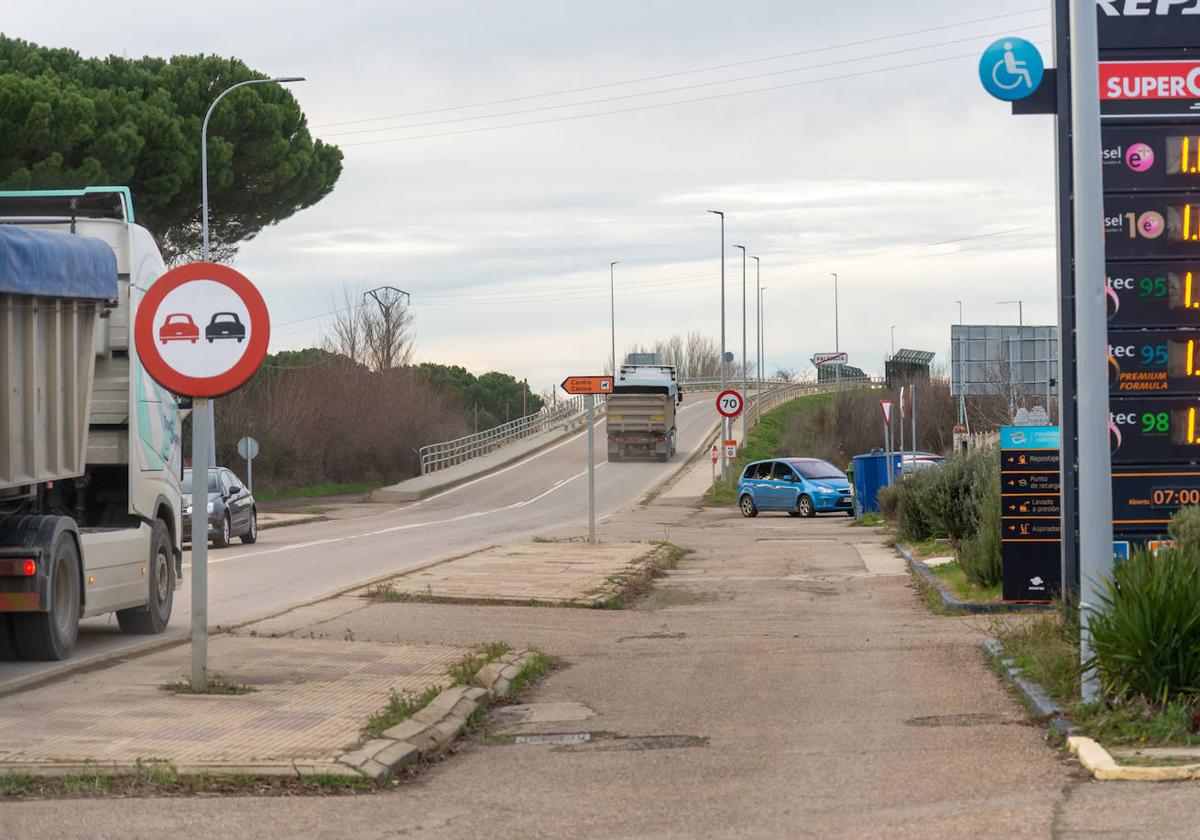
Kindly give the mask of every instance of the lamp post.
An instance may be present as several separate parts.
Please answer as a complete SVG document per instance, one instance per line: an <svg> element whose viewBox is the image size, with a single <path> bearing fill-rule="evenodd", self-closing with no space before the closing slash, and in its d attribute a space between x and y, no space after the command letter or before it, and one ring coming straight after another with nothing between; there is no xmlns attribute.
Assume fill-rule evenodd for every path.
<svg viewBox="0 0 1200 840"><path fill-rule="evenodd" d="M618 374L615 358L615 273L614 275L615 266L620 261L614 261L610 263L610 290L611 324L612 356L612 374L615 379Z"/></svg>
<svg viewBox="0 0 1200 840"><path fill-rule="evenodd" d="M840 353L839 332L838 295L838 273L831 273L834 280L835 301L835 354ZM835 376L836 388L840 391L840 378L841 364L835 364Z"/></svg>
<svg viewBox="0 0 1200 840"><path fill-rule="evenodd" d="M763 304L763 296L768 287L760 287L758 291L759 317L760 315L760 336L759 341L760 347L759 351L760 359L765 355L765 312ZM760 364L760 391L762 386L762 380L765 376L766 370L765 359ZM757 406L757 420L761 422L761 401Z"/></svg>
<svg viewBox="0 0 1200 840"><path fill-rule="evenodd" d="M1019 326L1023 326L1023 301L1019 300L1012 300L1008 301L1003 301L997 302L997 305L1008 305L1015 304L1018 306L1019 320Z"/></svg>
<svg viewBox="0 0 1200 840"><path fill-rule="evenodd" d="M891 332L891 356L894 357L895 355L895 348L894 333L896 328L899 324L894 324L890 326Z"/></svg>
<svg viewBox="0 0 1200 840"><path fill-rule="evenodd" d="M963 302L960 300L956 300L959 310L959 325L962 325L963 321Z"/></svg>
<svg viewBox="0 0 1200 840"><path fill-rule="evenodd" d="M742 330L743 334L742 361L742 386L743 408L741 417L742 421L742 441L745 442L748 431L747 413L745 409L745 403L748 393L747 328L746 283L746 267L747 251L745 245L733 245L742 251L743 255L742 277L742 311L743 319Z"/></svg>
<svg viewBox="0 0 1200 840"><path fill-rule="evenodd" d="M761 418L761 393L763 385L763 371L761 347L761 261L758 256L751 257L756 263L756 372L757 376L755 408L756 424Z"/></svg>
<svg viewBox="0 0 1200 840"><path fill-rule="evenodd" d="M726 343L725 322L725 212L717 210L710 210L706 212L720 216L721 222L721 315L721 354L719 360L720 391L726 390L725 364ZM721 470L722 478L726 479L727 467L727 460L725 456L725 448L723 444L720 448L721 454ZM723 424L723 429L725 433L723 440L728 438L728 419Z"/></svg>
<svg viewBox="0 0 1200 840"><path fill-rule="evenodd" d="M191 532L193 536L192 549L191 683L194 689L201 690L207 686L208 595L207 590L207 488L210 462L215 464L215 421L212 399L198 397L193 401L192 492ZM257 79L240 82L229 87L216 97L209 107L202 124L201 147L202 161L202 259L209 262L207 150L207 130L210 117L217 104L231 91L245 85L272 82L302 81L302 77L279 77L271 79Z"/></svg>

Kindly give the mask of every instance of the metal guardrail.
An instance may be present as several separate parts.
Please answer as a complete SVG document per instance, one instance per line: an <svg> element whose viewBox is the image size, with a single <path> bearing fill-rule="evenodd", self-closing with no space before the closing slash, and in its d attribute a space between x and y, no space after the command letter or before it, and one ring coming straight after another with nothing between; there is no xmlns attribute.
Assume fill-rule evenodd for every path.
<svg viewBox="0 0 1200 840"><path fill-rule="evenodd" d="M489 453L503 446L544 431L561 424L569 424L584 413L584 397L575 397L544 408L538 413L517 419L488 430L452 440L426 445L419 450L422 475L464 462ZM834 383L792 382L785 380L764 380L762 410L769 410L793 398L807 394L830 392L838 389ZM690 390L717 390L721 384L720 379L680 381L680 387L686 392ZM882 381L878 376L841 380L841 387L857 385L879 385ZM726 380L726 387L736 387L741 381ZM753 397L747 397L747 410L753 409ZM598 397L597 410L603 410L603 397Z"/></svg>
<svg viewBox="0 0 1200 840"><path fill-rule="evenodd" d="M493 428L456 439L427 445L419 450L422 475L427 474L489 453L503 446L544 431L557 425L569 423L584 412L584 397L578 396L545 407L537 413L514 420Z"/></svg>

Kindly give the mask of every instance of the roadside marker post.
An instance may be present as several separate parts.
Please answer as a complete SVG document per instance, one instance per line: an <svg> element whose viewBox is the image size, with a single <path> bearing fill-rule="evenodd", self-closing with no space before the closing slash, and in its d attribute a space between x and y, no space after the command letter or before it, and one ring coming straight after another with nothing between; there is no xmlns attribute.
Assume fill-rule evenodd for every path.
<svg viewBox="0 0 1200 840"><path fill-rule="evenodd" d="M583 395L585 399L587 430L588 474L588 542L593 545L596 541L595 528L595 451L594 445L595 405L595 394L613 394L614 384L614 376L570 376L561 383L563 390L572 395Z"/></svg>
<svg viewBox="0 0 1200 840"><path fill-rule="evenodd" d="M142 296L134 321L134 342L143 368L153 380L175 394L192 398L192 483L191 542L192 564L191 685L196 691L207 688L208 595L207 562L207 492L210 466L216 454L210 450L210 399L237 390L256 373L264 360L270 337L270 319L263 296L245 276L226 266L205 261L179 266L161 275Z"/></svg>

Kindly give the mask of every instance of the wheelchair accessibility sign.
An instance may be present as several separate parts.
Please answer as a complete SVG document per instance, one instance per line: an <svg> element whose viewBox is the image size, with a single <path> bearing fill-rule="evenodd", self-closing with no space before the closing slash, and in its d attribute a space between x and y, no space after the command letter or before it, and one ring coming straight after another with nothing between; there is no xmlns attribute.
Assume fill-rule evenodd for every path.
<svg viewBox="0 0 1200 840"><path fill-rule="evenodd" d="M995 98L1010 102L1026 98L1036 91L1044 76L1044 64L1042 56L1035 45L1024 39L1009 36L993 43L983 52L979 67L980 78L985 90Z"/></svg>

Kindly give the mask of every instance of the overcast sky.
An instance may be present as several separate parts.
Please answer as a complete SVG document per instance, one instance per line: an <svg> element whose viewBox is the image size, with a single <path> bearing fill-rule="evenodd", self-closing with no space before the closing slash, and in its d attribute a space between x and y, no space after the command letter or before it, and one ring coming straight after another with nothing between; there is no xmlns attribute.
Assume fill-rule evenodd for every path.
<svg viewBox="0 0 1200 840"><path fill-rule="evenodd" d="M961 299L966 323L1016 323L1017 308L996 301L1023 299L1025 323L1055 324L1052 119L1013 116L978 85L976 58L993 39L1011 33L1040 43L1049 66L1050 12L1044 1L748 0L735 4L713 0L570 2L551 0L388 2L209 2L194 4L69 2L7 4L3 33L91 55L209 53L238 57L265 74L307 76L294 90L316 135L344 148L345 171L330 197L245 244L236 265L262 288L273 313L273 350L315 345L341 286L395 285L413 294L419 359L511 372L539 389L570 374L598 373L609 352L609 261L616 260L617 349L693 330L720 336L720 222L707 209L727 211L727 345L740 356L742 333L741 243L762 259L768 365L811 370L807 357L834 346L833 271L840 275L840 344L852 363L879 372L895 325L896 345L946 354ZM753 261L748 302L751 357L754 345Z"/></svg>

